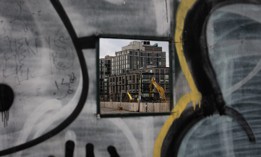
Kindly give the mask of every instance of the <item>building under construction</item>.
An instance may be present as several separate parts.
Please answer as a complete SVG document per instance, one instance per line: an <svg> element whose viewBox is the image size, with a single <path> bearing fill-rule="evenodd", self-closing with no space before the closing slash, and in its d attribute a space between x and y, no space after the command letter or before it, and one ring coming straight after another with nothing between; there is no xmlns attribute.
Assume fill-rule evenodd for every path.
<svg viewBox="0 0 261 157"><path fill-rule="evenodd" d="M123 102L130 101L135 102L139 101L144 102L155 102L168 101L170 96L169 79L169 73L170 75L169 67L166 67L166 52L162 52L162 47L159 47L157 44L151 45L149 41L132 41L129 45L122 47L122 51L115 52L115 56L105 56L105 58L101 58L99 62L99 68L100 76L99 74L100 97L100 101L119 101Z"/></svg>

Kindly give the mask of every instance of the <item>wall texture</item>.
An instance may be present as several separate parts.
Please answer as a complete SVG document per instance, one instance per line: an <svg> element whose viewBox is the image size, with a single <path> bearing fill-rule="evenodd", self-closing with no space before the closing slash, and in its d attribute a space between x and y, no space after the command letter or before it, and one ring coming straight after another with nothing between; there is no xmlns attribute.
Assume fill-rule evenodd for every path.
<svg viewBox="0 0 261 157"><path fill-rule="evenodd" d="M224 157L259 156L261 150L260 139L260 122L261 117L260 102L260 35L260 14L261 8L258 2L250 0L244 3L232 1L225 3L221 0L184 0L180 1L168 0L99 0L61 0L61 4L58 0L0 0L0 110L2 118L0 125L0 156L21 157L73 157L93 156L150 157L159 157L176 156L185 157L220 156ZM94 41L101 35L119 37L163 38L171 40L171 47L176 49L172 54L174 83L173 87L174 93L175 107L170 115L103 118L97 117L97 48ZM63 7L70 20L66 22L66 17L60 15L64 12L59 5ZM74 27L75 32L69 30ZM227 106L234 109L228 110ZM229 114L238 115L233 117ZM228 116L221 116L217 113ZM191 107L195 107L195 112Z"/></svg>

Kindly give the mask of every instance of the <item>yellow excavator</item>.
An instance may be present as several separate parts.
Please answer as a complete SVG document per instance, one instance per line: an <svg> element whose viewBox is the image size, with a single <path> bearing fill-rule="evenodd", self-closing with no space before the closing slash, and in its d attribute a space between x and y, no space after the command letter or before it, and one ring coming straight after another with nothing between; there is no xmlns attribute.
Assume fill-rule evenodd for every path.
<svg viewBox="0 0 261 157"><path fill-rule="evenodd" d="M149 94L150 96L151 97L153 89L153 85L155 87L160 95L161 100L162 102L166 102L166 99L165 92L163 88L163 87L160 86L156 81L155 77L152 77L151 80L151 82L149 86L150 92Z"/></svg>
<svg viewBox="0 0 261 157"><path fill-rule="evenodd" d="M133 99L130 93L129 92L128 90L127 93L127 94L129 98L129 101L133 101Z"/></svg>

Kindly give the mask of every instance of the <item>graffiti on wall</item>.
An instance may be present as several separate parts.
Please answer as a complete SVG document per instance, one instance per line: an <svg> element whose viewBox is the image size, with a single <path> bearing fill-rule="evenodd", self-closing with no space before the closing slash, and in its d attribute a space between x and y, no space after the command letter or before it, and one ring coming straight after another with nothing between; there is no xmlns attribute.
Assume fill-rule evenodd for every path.
<svg viewBox="0 0 261 157"><path fill-rule="evenodd" d="M260 23L260 5L257 1L248 0L247 2L214 0L210 1L200 0L165 1L145 0L141 2L137 0L131 1L124 0L80 1L63 0L39 1L10 0L0 2L0 108L2 119L0 130L0 156L53 156L94 156L131 157L204 156L258 156L260 152L260 107L259 103L260 65L259 61ZM100 118L97 114L97 57L97 42L101 36L131 38L167 38L171 41L175 50L172 55L178 62L172 65L172 71L176 77L173 81L173 89L177 102L169 115L138 117L114 117Z"/></svg>
<svg viewBox="0 0 261 157"><path fill-rule="evenodd" d="M220 156L245 156L250 153L253 156L259 156L255 149L261 147L256 142L259 135L254 133L254 127L252 122L252 129L249 124L250 118L245 112L255 115L258 114L254 110L243 105L252 104L256 94L251 86L245 86L251 82L254 83L258 78L259 66L258 62L250 60L246 60L245 56L252 57L258 54L257 48L250 51L246 46L245 41L252 45L257 42L258 37L258 19L254 14L260 10L255 2L243 3L230 1L226 3L222 1L182 1L179 6L177 14L177 22L175 36L175 43L180 63L190 87L191 92L180 99L174 109L173 114L165 123L156 142L154 150L154 156ZM184 56L190 63L193 80L187 64ZM193 108L185 108L191 101ZM240 149L239 143L243 144L245 149ZM214 113L219 113L222 117L217 117ZM248 68L253 70L248 74ZM199 104L198 110L194 105ZM244 58L244 63L239 61ZM242 50L237 47L244 47ZM241 142L236 142L239 138ZM246 67L242 67L243 63ZM233 126L231 123L232 118ZM210 116L209 118L203 118Z"/></svg>

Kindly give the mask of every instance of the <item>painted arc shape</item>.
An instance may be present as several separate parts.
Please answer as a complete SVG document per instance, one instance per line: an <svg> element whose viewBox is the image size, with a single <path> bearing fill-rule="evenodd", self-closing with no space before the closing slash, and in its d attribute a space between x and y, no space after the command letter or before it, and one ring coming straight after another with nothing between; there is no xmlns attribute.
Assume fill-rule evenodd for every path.
<svg viewBox="0 0 261 157"><path fill-rule="evenodd" d="M234 84L231 84L224 85L226 80L231 79L232 75L225 74L226 71L231 71L233 67L227 67L228 69L222 72L220 68L223 68L218 64L224 64L228 66L232 64L234 60L238 60L241 57L247 59L247 57L260 58L260 46L259 46L261 42L260 37L260 29L259 29L261 22L261 18L257 16L260 12L260 7L253 4L234 4L234 5L223 7L213 12L213 14L208 21L207 30L207 39L208 45L212 45L209 49L210 58L216 69L216 72L221 74L219 78L219 82L221 85L225 97L229 97L230 94L238 90L248 82L259 73L261 65L261 60L257 61L254 61L256 65L250 67L254 70L246 72L249 74L241 74L240 79L236 82L230 82ZM224 23L233 17L232 25L224 26ZM240 38L235 36L238 32L242 32ZM221 28L224 32L228 32L225 35L221 32ZM220 20L223 16L223 21ZM217 62L222 60L222 63ZM250 28L252 30L247 32ZM230 43L226 44L225 41ZM239 70L238 68L234 70ZM221 18L218 18L219 15ZM224 16L227 16L226 19ZM215 28L215 26L219 26ZM219 40L223 40L223 42Z"/></svg>
<svg viewBox="0 0 261 157"><path fill-rule="evenodd" d="M26 1L21 6L23 11L15 21L8 23L9 25L4 28L0 27L1 31L5 33L6 39L1 41L2 49L0 55L16 55L12 53L19 52L20 62L16 62L16 58L11 57L7 59L1 56L1 68L6 64L6 68L3 75L0 76L1 83L8 84L14 91L15 95L14 104L10 109L9 120L10 122L6 128L0 128L2 133L0 139L2 142L0 146L0 156L10 154L36 145L56 135L74 121L81 111L83 107L88 94L88 73L86 64L76 36L68 18L64 17L60 20L50 1L40 1L36 3L30 3ZM13 133L21 133L23 126L30 121L29 117L32 116L32 111L44 112L49 111L52 113L52 123L45 121L49 118L31 117L35 120L32 121L37 127L29 129L30 130L22 141L16 143L17 134L14 137ZM19 51L15 51L9 50L8 44L2 42L14 43L19 41L20 45L27 45ZM2 13L4 10L1 9L1 14L6 16L2 18L9 21L17 16L18 12L11 12L7 15ZM56 111L61 111L66 106L71 110L64 115L56 117ZM43 9L41 16L35 18L31 8ZM45 99L52 100L53 107L49 104L48 108L42 108L40 104L49 103ZM21 21L25 20L31 27L22 28ZM13 2L1 4L1 6L15 5ZM16 73L11 71L20 66L20 70ZM23 112L19 112L21 109L19 104L23 104ZM34 116L43 116L45 113L39 113ZM9 142L4 141L8 136ZM51 1L55 3L57 7L57 1ZM74 93L79 89L80 93ZM43 34L40 37L37 33ZM49 17L46 23L46 17ZM18 63L22 65L14 65ZM65 25L62 24L65 20ZM59 28L59 30L52 29ZM21 154L20 151L17 155Z"/></svg>
<svg viewBox="0 0 261 157"><path fill-rule="evenodd" d="M238 120L232 119L222 119L223 116L206 119L203 123L199 123L195 125L195 129L191 129L191 136L187 136L182 145L184 149L180 150L180 156L202 157L207 156L235 156L239 157L250 156L256 157L260 156L260 145L257 141L255 144L249 142L244 133L248 131L249 139L254 141L253 134L258 142L260 139L260 113L261 109L260 100L260 75L259 65L260 59L260 16L257 16L261 10L260 5L256 5L255 1L245 1L244 4L224 3L221 0L222 5L217 5L220 7L215 7L215 4L210 3L215 10L209 8L210 12L206 33L208 44L206 46L212 66L217 76L217 80L224 96L226 104L235 110L227 110L226 113L232 115ZM252 130L250 133L248 130L242 130L242 126L246 126ZM233 92L226 94L227 89L233 89ZM249 124L240 124L242 121L242 117L246 118L243 121ZM234 88L236 84L238 88ZM223 34L227 31L226 35ZM234 111L239 113L233 113Z"/></svg>
<svg viewBox="0 0 261 157"><path fill-rule="evenodd" d="M175 45L182 72L183 72L188 83L191 91L192 92L188 93L181 97L177 104L172 111L172 114L165 122L159 133L154 145L153 157L161 157L161 152L163 148L163 143L166 136L172 124L182 113L191 101L195 109L197 105L200 107L201 98L202 98L201 94L198 90L193 79L185 57L182 43L182 36L184 25L184 20L186 16L189 9L193 6L196 1L195 0L191 0L185 1L182 0L180 4L179 5L176 18L176 26L174 40L175 38Z"/></svg>

